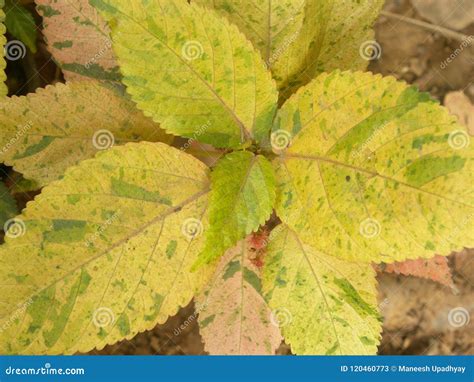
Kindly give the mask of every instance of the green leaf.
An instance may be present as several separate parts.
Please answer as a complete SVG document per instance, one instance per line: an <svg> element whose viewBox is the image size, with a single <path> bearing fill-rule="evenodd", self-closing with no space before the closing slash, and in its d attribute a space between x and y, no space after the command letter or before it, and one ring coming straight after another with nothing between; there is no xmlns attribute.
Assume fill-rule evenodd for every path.
<svg viewBox="0 0 474 382"><path fill-rule="evenodd" d="M137 110L134 103L129 100L118 90L110 89L95 81L83 81L75 83L59 84L40 89L36 93L20 97L12 97L0 102L0 123L2 127L0 138L0 161L12 166L27 178L37 181L42 186L61 177L67 168L83 160L94 156L96 152L117 145L132 141L146 140L151 141L170 141L171 137L165 135L158 125Z"/></svg>
<svg viewBox="0 0 474 382"><path fill-rule="evenodd" d="M24 178L20 173L15 172L10 176L12 179L12 184L10 187L10 192L14 195L19 194L23 194L37 191L41 189L41 185L35 181L28 179Z"/></svg>
<svg viewBox="0 0 474 382"><path fill-rule="evenodd" d="M306 0L303 26L292 39L292 43L281 53L276 61L272 66L273 75L281 92L280 98L285 100L299 87L308 83L319 74L325 72L330 72L337 69L346 70L365 70L369 62L368 57L376 52L365 52L368 46L378 51L379 47L374 41L374 34L372 26L384 4L384 0L364 0L352 1L330 0Z"/></svg>
<svg viewBox="0 0 474 382"><path fill-rule="evenodd" d="M163 144L142 142L113 148L68 170L64 178L46 187L17 219L16 237L7 237L6 244L0 247L0 328L0 354L50 354L84 352L133 337L139 332L151 329L178 311L179 307L187 305L212 274L213 268L203 268L192 274L188 270L202 248L203 240L199 233L207 224L206 212L209 187L208 170L202 163L187 154Z"/></svg>
<svg viewBox="0 0 474 382"><path fill-rule="evenodd" d="M4 181L0 181L0 231L4 229L4 226L7 221L18 213L18 209L16 203L9 190L3 182Z"/></svg>
<svg viewBox="0 0 474 382"><path fill-rule="evenodd" d="M67 80L77 80L87 78L116 82L120 81L119 69L113 53L109 27L106 22L95 9L89 4L88 0L61 1L53 0L35 0L38 12L43 18L43 30L49 51L62 69Z"/></svg>
<svg viewBox="0 0 474 382"><path fill-rule="evenodd" d="M285 342L290 345L293 353L299 354L330 355L376 354L381 334L381 324L377 306L376 273L369 264L350 262L336 258L315 247L311 247L303 243L295 232L283 224L275 228L270 237L263 273L263 290L273 312L274 320L279 323Z"/></svg>
<svg viewBox="0 0 474 382"><path fill-rule="evenodd" d="M200 332L207 351L212 354L237 355L245 355L274 354L281 343L281 336L278 326L271 322L271 312L261 294L261 278L260 270L252 261L253 252L247 238L238 243L236 247L229 249L221 259L212 279L197 300L197 310L199 317Z"/></svg>
<svg viewBox="0 0 474 382"><path fill-rule="evenodd" d="M237 1L217 0L193 0L193 2L211 9L215 9L218 13L224 16L238 27L260 52L264 60L268 67L272 67L281 54L291 45L298 34L302 25L304 13L305 0L241 0Z"/></svg>
<svg viewBox="0 0 474 382"><path fill-rule="evenodd" d="M32 53L36 53L37 28L32 14L24 7L20 4L17 4L12 0L7 2L6 9L6 15L5 24L8 31L12 36L18 39L28 47Z"/></svg>
<svg viewBox="0 0 474 382"><path fill-rule="evenodd" d="M390 77L383 78L379 75L335 71L330 74L324 74L299 91L279 110L272 135L273 148L281 154L275 160L278 182L277 215L296 232L304 242L339 258L355 261L390 263L410 259L431 257L436 254L447 255L456 250L474 246L474 231L472 227L474 212L474 194L472 190L474 170L474 151L467 130L426 94Z"/></svg>
<svg viewBox="0 0 474 382"><path fill-rule="evenodd" d="M165 0L158 2L131 3L127 1L91 0L92 4L104 14L112 27L113 45L127 89L140 109L171 133L194 139L220 147L237 147L251 140L262 141L267 139L270 125L275 113L277 94L275 85L260 56L235 27L212 12L182 0Z"/></svg>
<svg viewBox="0 0 474 382"><path fill-rule="evenodd" d="M0 97L5 97L8 93L8 89L5 83L6 79L6 72L5 74L6 62L4 56L4 47L7 41L5 36L6 28L4 24L5 20L5 14L3 9L5 4L4 0L0 0L0 51L2 52L0 56Z"/></svg>
<svg viewBox="0 0 474 382"><path fill-rule="evenodd" d="M265 157L244 151L240 151L229 154L219 161L212 173L212 189L210 197L210 226L206 234L206 246L200 257L200 263L207 263L223 255L226 250L234 246L237 242L256 230L270 217L275 201L275 175L271 164Z"/></svg>

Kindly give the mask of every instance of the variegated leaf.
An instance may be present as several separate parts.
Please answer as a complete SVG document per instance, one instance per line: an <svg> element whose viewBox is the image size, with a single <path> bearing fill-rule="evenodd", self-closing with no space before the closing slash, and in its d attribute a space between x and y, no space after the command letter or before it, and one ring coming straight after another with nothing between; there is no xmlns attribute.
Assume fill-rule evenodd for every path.
<svg viewBox="0 0 474 382"><path fill-rule="evenodd" d="M474 231L472 227L474 215L474 190L472 186L474 171L474 147L466 130L428 95L390 77L383 78L379 75L336 71L330 74L324 74L303 88L282 107L278 114L272 135L273 149L280 154L275 161L278 182L277 213L282 220L297 232L303 241L339 258L355 261L387 263L449 254L453 251L474 246Z"/></svg>
<svg viewBox="0 0 474 382"><path fill-rule="evenodd" d="M0 247L0 354L70 354L98 349L124 338L130 339L139 332L151 329L158 323L163 323L181 307L187 305L212 274L213 267L204 267L192 274L189 270L203 246L202 231L207 225L207 195L210 190L207 167L194 158L164 144L143 142L113 148L68 170L63 179L45 187L40 195L16 218L16 224L10 227L5 244Z"/></svg>
<svg viewBox="0 0 474 382"><path fill-rule="evenodd" d="M112 81L120 81L119 69L113 53L109 27L106 22L94 8L90 5L88 0L35 0L38 11L43 18L43 30L50 52L62 69L67 80L92 79Z"/></svg>
<svg viewBox="0 0 474 382"><path fill-rule="evenodd" d="M59 84L40 89L35 93L25 96L8 98L0 102L0 123L2 130L0 137L0 161L12 166L27 178L36 181L42 186L61 177L67 168L95 155L99 151L124 143L143 140L170 142L172 138L168 136L150 119L144 116L135 106L119 89L109 88L96 81L83 81L75 83Z"/></svg>
<svg viewBox="0 0 474 382"><path fill-rule="evenodd" d="M90 0L111 23L114 49L119 62L124 84L139 108L156 121L168 132L212 144L217 147L235 148L253 141L261 142L268 139L270 125L275 113L277 94L276 87L259 54L238 30L213 12L181 0L162 0L158 2L131 2L127 0Z"/></svg>
<svg viewBox="0 0 474 382"><path fill-rule="evenodd" d="M297 354L345 355L358 354L362 355L375 354L381 335L381 321L378 311L375 272L370 264L351 262L334 257L321 250L319 246L309 246L303 243L297 233L283 224L275 228L270 237L263 272L263 290L273 312L274 320L279 323L286 343L290 345L293 352Z"/></svg>
<svg viewBox="0 0 474 382"><path fill-rule="evenodd" d="M199 324L206 350L212 354L240 355L273 354L281 342L281 335L277 324L272 321L272 313L262 296L260 270L253 262L252 256L254 255L248 238L241 241L233 248L229 249L221 259L213 277L198 300Z"/></svg>

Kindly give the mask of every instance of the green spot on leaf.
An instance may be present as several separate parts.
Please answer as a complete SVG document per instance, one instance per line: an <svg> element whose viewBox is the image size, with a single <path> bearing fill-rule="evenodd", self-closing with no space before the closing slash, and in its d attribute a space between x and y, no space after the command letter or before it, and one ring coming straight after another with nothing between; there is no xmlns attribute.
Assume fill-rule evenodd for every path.
<svg viewBox="0 0 474 382"><path fill-rule="evenodd" d="M52 143L55 139L55 137L44 136L38 143L37 143L26 148L26 149L23 153L19 153L15 155L13 159L18 160L18 159L22 159L36 154L41 152L42 151Z"/></svg>
<svg viewBox="0 0 474 382"><path fill-rule="evenodd" d="M174 254L176 250L177 246L177 241L173 240L169 242L166 249L166 255L168 259L172 259L171 258Z"/></svg>
<svg viewBox="0 0 474 382"><path fill-rule="evenodd" d="M355 309L360 314L364 316L370 315L378 317L379 316L377 311L363 299L357 291L347 279L334 278L334 283L341 289L343 293L340 297L343 299Z"/></svg>
<svg viewBox="0 0 474 382"><path fill-rule="evenodd" d="M233 277L236 272L240 271L241 265L240 267L240 262L239 260L235 260L233 261L232 261L228 264L224 274L223 277L224 280L226 280L232 277Z"/></svg>
<svg viewBox="0 0 474 382"><path fill-rule="evenodd" d="M120 180L121 179L112 178L111 181L112 192L116 195L121 197L125 197L133 199L155 202L171 206L172 204L171 200L167 198L161 196L158 191L149 191L137 185Z"/></svg>

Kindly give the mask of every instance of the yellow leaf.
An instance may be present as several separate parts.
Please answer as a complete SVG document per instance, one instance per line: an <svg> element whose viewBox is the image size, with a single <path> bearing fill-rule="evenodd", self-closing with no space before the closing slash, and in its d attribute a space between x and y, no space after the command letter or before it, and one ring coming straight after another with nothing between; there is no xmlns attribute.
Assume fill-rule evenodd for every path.
<svg viewBox="0 0 474 382"><path fill-rule="evenodd" d="M330 355L360 355L375 354L381 335L381 324L377 305L376 274L370 264L350 262L333 257L316 247L311 247L303 243L295 232L283 224L275 228L270 237L263 273L263 290L273 312L274 320L279 324L286 342L290 345L293 352L297 354Z"/></svg>
<svg viewBox="0 0 474 382"><path fill-rule="evenodd" d="M337 71L321 75L286 102L277 115L272 136L273 148L280 154L274 162L277 168L277 213L282 220L298 233L302 240L328 254L353 261L390 263L410 259L431 257L436 254L447 255L452 251L474 246L474 195L472 185L474 170L474 147L465 128L457 124L454 118L427 95L392 78L378 75Z"/></svg>
<svg viewBox="0 0 474 382"><path fill-rule="evenodd" d="M127 90L140 109L157 121L168 132L212 144L217 147L237 147L251 140L260 141L267 139L271 122L275 114L277 94L276 87L260 56L237 28L213 12L194 5L190 5L184 0L163 0L159 2L138 2L103 0L91 0L92 4L101 11L110 22L112 29L113 44Z"/></svg>
<svg viewBox="0 0 474 382"><path fill-rule="evenodd" d="M362 0L358 1L346 0L306 0L303 24L296 37L293 37L294 42L285 49L272 67L273 75L277 82L281 93L280 98L285 101L299 87L308 83L319 74L325 72L330 72L337 69L346 70L365 70L370 59L375 59L381 54L380 45L375 41L372 26L385 0Z"/></svg>
<svg viewBox="0 0 474 382"><path fill-rule="evenodd" d="M170 142L172 138L168 136L150 119L146 117L118 90L110 89L94 81L82 81L77 83L59 84L40 89L36 93L20 97L12 97L0 102L0 123L2 127L0 138L0 161L12 166L27 178L36 181L42 186L61 177L67 168L95 155L99 151L127 142L144 140Z"/></svg>
<svg viewBox="0 0 474 382"><path fill-rule="evenodd" d="M205 267L194 273L188 271L202 249L202 231L207 225L206 207L209 188L208 170L202 163L190 156L164 144L141 142L113 148L68 170L63 179L47 186L16 220L7 233L6 243L0 247L0 329L0 354L50 354L84 352L133 337L139 332L151 329L178 311L179 307L187 305L212 274L213 269Z"/></svg>
<svg viewBox="0 0 474 382"><path fill-rule="evenodd" d="M215 9L218 13L224 16L231 22L238 26L239 28L260 52L267 66L271 68L287 48L296 40L303 22L305 0L236 0L232 1L222 0L193 0L193 2L211 9Z"/></svg>

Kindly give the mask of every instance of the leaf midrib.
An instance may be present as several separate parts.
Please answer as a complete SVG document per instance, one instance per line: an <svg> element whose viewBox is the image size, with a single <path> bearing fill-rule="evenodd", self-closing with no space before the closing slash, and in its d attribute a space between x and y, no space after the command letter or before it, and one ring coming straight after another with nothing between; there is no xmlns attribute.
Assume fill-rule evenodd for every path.
<svg viewBox="0 0 474 382"><path fill-rule="evenodd" d="M169 209L165 212L157 216L130 234L121 239L100 253L74 268L55 280L47 286L35 291L33 294L29 295L27 300L23 301L23 305L29 300L48 289L80 269L88 265L94 261L108 254L108 253L127 241L143 232L147 228L170 215L181 210L185 206L195 201L209 192L210 188L209 187L193 195L181 203ZM5 315L0 317L2 319L10 314L18 307L15 305L14 310L6 312Z"/></svg>
<svg viewBox="0 0 474 382"><path fill-rule="evenodd" d="M317 274L313 267L313 265L310 261L307 254L302 242L298 236L295 232L291 230L291 232L296 239L298 244L301 249L303 256L310 269L315 281L318 288L320 292L327 309L328 314L329 314L332 327L338 344L339 352L342 355L341 343L337 332L332 313L332 311L326 298L326 294L323 290L321 283Z"/></svg>
<svg viewBox="0 0 474 382"><path fill-rule="evenodd" d="M280 160L284 162L288 159L305 160L311 160L324 162L333 164L334 165L349 168L357 172L365 173L374 177L378 177L401 185L406 187L411 188L419 192L428 194L450 202L464 206L473 209L474 207L468 204L455 200L448 198L444 196L428 190L414 186L402 181L380 173L363 168L352 165L342 162L326 157L317 156L292 153L285 153L280 156Z"/></svg>
<svg viewBox="0 0 474 382"><path fill-rule="evenodd" d="M251 141L252 137L250 131L246 129L244 124L235 113L235 111L228 106L225 102L209 84L190 66L188 62L175 52L170 46L159 39L156 35L146 28L140 23L117 8L116 9L117 11L130 20L136 24L142 29L159 42L163 46L169 50L184 66L188 68L191 72L211 93L216 99L224 108L234 120L240 130L241 136L246 137L244 138ZM225 28L228 32L228 27L226 24ZM158 2L160 8L162 8L160 3ZM122 61L119 57L118 62ZM235 81L234 84L235 87Z"/></svg>

